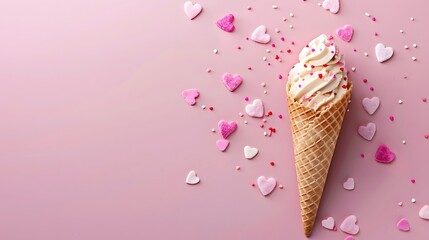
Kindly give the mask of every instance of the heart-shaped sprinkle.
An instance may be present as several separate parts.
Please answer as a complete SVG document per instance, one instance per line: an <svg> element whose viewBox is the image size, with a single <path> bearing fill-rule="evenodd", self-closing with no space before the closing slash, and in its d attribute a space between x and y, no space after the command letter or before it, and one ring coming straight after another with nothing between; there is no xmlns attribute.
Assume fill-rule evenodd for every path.
<svg viewBox="0 0 429 240"><path fill-rule="evenodd" d="M234 121L228 122L224 120L220 120L218 124L218 127L219 131L224 139L225 139L237 129L237 123Z"/></svg>
<svg viewBox="0 0 429 240"><path fill-rule="evenodd" d="M265 176L260 176L257 180L257 184L261 193L265 196L269 195L275 188L276 186L276 182L275 178L271 178L273 177L267 179Z"/></svg>
<svg viewBox="0 0 429 240"><path fill-rule="evenodd" d="M321 221L322 226L327 229L332 230L334 229L335 225L335 221L333 217L328 217L328 218Z"/></svg>
<svg viewBox="0 0 429 240"><path fill-rule="evenodd" d="M343 184L343 188L350 191L353 190L354 190L355 186L355 183L353 178L348 178Z"/></svg>
<svg viewBox="0 0 429 240"><path fill-rule="evenodd" d="M375 154L375 160L381 163L389 163L393 161L396 157L395 153L390 150L385 144L381 144L378 148Z"/></svg>
<svg viewBox="0 0 429 240"><path fill-rule="evenodd" d="M340 229L344 232L352 235L356 235L359 231L359 226L355 223L357 223L357 218L355 215L351 215L344 219L344 220L340 226Z"/></svg>
<svg viewBox="0 0 429 240"><path fill-rule="evenodd" d="M362 101L363 108L367 111L368 114L373 115L376 111L378 108L380 104L380 99L378 97L374 97L370 99L368 98L364 98Z"/></svg>
<svg viewBox="0 0 429 240"><path fill-rule="evenodd" d="M198 184L200 182L200 178L196 176L196 174L194 170L191 170L188 174L186 179L186 183L192 185Z"/></svg>
<svg viewBox="0 0 429 240"><path fill-rule="evenodd" d="M184 11L188 18L192 20L193 19L197 16L199 15L202 10L202 6L199 4L194 4L190 1L186 1L184 5Z"/></svg>
<svg viewBox="0 0 429 240"><path fill-rule="evenodd" d="M236 74L227 73L223 74L223 83L228 90L232 92L236 90L241 84L243 80L240 75Z"/></svg>
<svg viewBox="0 0 429 240"><path fill-rule="evenodd" d="M216 145L218 149L222 152L224 152L227 148L228 147L230 142L228 140L224 139L220 139L216 141Z"/></svg>
<svg viewBox="0 0 429 240"><path fill-rule="evenodd" d="M249 159L253 159L258 153L258 149L257 148L253 148L249 146L245 146L244 149L244 154L245 158L251 160Z"/></svg>
<svg viewBox="0 0 429 240"><path fill-rule="evenodd" d="M358 132L361 137L369 141L371 141L373 138L376 132L376 127L375 123L370 122L365 126L361 126L358 128Z"/></svg>
<svg viewBox="0 0 429 240"><path fill-rule="evenodd" d="M399 220L396 226L397 226L398 230L408 232L410 229L410 225L408 220L404 218L403 218Z"/></svg>
<svg viewBox="0 0 429 240"><path fill-rule="evenodd" d="M263 102L259 99L255 99L253 102L253 103L246 105L245 110L248 115L252 117L263 117L264 115L264 107Z"/></svg>
<svg viewBox="0 0 429 240"><path fill-rule="evenodd" d="M351 41L354 31L353 27L350 25L345 25L345 26L336 30L336 33L339 37L341 39L344 41L349 42Z"/></svg>
<svg viewBox="0 0 429 240"><path fill-rule="evenodd" d="M420 209L419 213L419 217L423 219L429 220L429 205L425 205Z"/></svg>
<svg viewBox="0 0 429 240"><path fill-rule="evenodd" d="M190 105L195 105L196 103L196 98L199 97L199 91L196 89L189 89L182 91L182 97L186 100L184 101Z"/></svg>
<svg viewBox="0 0 429 240"><path fill-rule="evenodd" d="M322 7L325 9L329 10L332 13L337 13L339 11L340 5L339 0L324 0L323 4L322 2Z"/></svg>
<svg viewBox="0 0 429 240"><path fill-rule="evenodd" d="M267 29L266 28L264 25L260 25L260 26L256 28L253 32L251 36L251 39L256 42L265 44L269 42L270 40L270 35L266 34Z"/></svg>
<svg viewBox="0 0 429 240"><path fill-rule="evenodd" d="M216 24L219 28L227 32L231 32L234 31L235 27L233 23L234 19L234 15L232 14L227 14L227 15L217 21Z"/></svg>
<svg viewBox="0 0 429 240"><path fill-rule="evenodd" d="M355 240L353 236L348 236L343 240Z"/></svg>
<svg viewBox="0 0 429 240"><path fill-rule="evenodd" d="M380 62L384 62L388 60L393 56L393 52L394 52L392 47L385 47L382 43L378 43L375 48L375 52L377 60Z"/></svg>

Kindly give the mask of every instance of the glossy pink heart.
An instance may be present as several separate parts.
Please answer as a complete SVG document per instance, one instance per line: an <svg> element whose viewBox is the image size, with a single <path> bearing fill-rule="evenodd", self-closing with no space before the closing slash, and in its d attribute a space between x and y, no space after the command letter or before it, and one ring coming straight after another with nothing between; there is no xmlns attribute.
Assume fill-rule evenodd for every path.
<svg viewBox="0 0 429 240"><path fill-rule="evenodd" d="M222 137L225 139L237 129L237 123L234 121L228 122L224 120L220 120L218 124L218 128Z"/></svg>
<svg viewBox="0 0 429 240"><path fill-rule="evenodd" d="M224 139L220 139L216 141L216 145L218 149L222 152L224 152L227 148L228 147L230 142L228 140Z"/></svg>
<svg viewBox="0 0 429 240"><path fill-rule="evenodd" d="M225 73L223 76L223 83L228 90L232 92L236 90L241 84L243 80L240 75L236 74Z"/></svg>
<svg viewBox="0 0 429 240"><path fill-rule="evenodd" d="M393 161L396 157L395 153L390 150L385 144L381 144L378 148L375 154L375 160L381 163L389 163Z"/></svg>
<svg viewBox="0 0 429 240"><path fill-rule="evenodd" d="M323 4L322 2L322 7L325 9L329 10L332 13L337 13L339 10L340 5L339 0L324 0Z"/></svg>
<svg viewBox="0 0 429 240"><path fill-rule="evenodd" d="M190 1L186 1L184 5L184 11L188 18L192 20L193 19L197 16L199 15L202 10L202 6L199 4L194 4Z"/></svg>
<svg viewBox="0 0 429 240"><path fill-rule="evenodd" d="M340 226L340 229L344 232L352 235L356 235L359 231L360 230L358 225L356 224L357 220L357 218L355 215L351 215L344 219L344 220Z"/></svg>
<svg viewBox="0 0 429 240"><path fill-rule="evenodd" d="M235 27L233 23L234 19L234 15L232 14L227 14L227 15L217 21L216 24L219 28L227 32L231 32L234 31Z"/></svg>
<svg viewBox="0 0 429 240"><path fill-rule="evenodd" d="M403 218L398 221L397 225L396 225L398 230L408 232L410 229L410 225L408 220L404 218Z"/></svg>
<svg viewBox="0 0 429 240"><path fill-rule="evenodd" d="M186 100L184 101L190 105L195 105L196 103L196 98L199 97L199 91L196 89L189 89L182 91L182 97Z"/></svg>
<svg viewBox="0 0 429 240"><path fill-rule="evenodd" d="M345 25L345 26L336 30L336 33L339 37L341 39L344 41L349 42L351 41L354 31L353 27L350 25Z"/></svg>
<svg viewBox="0 0 429 240"><path fill-rule="evenodd" d="M372 98L365 98L362 100L362 104L364 108L368 113L368 114L373 115L376 111L378 108L380 104L380 99L378 97L374 97Z"/></svg>
<svg viewBox="0 0 429 240"><path fill-rule="evenodd" d="M269 195L275 188L276 186L276 180L273 178L272 177L267 179L265 176L260 176L257 180L257 184L261 193L265 196Z"/></svg>
<svg viewBox="0 0 429 240"><path fill-rule="evenodd" d="M373 138L376 132L376 127L375 123L370 122L365 126L361 126L358 128L358 132L361 137L369 141L371 141Z"/></svg>

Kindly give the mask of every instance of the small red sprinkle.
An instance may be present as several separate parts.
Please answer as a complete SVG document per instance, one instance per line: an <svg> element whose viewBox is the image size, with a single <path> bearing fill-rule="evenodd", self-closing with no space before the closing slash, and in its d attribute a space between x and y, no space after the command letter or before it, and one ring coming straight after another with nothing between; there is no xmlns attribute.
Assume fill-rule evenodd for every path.
<svg viewBox="0 0 429 240"><path fill-rule="evenodd" d="M275 57L276 61L277 60L280 58L277 54Z"/></svg>
<svg viewBox="0 0 429 240"><path fill-rule="evenodd" d="M357 49L352 50L355 52L357 52Z"/></svg>
<svg viewBox="0 0 429 240"><path fill-rule="evenodd" d="M321 80L323 76L322 74L318 74L318 76Z"/></svg>
<svg viewBox="0 0 429 240"><path fill-rule="evenodd" d="M304 64L304 67L307 68L307 66L308 65Z"/></svg>
<svg viewBox="0 0 429 240"><path fill-rule="evenodd" d="M376 32L373 34L376 36L378 36L378 33Z"/></svg>
<svg viewBox="0 0 429 240"><path fill-rule="evenodd" d="M348 87L346 85L342 85L342 88L346 89Z"/></svg>
<svg viewBox="0 0 429 240"><path fill-rule="evenodd" d="M213 107L209 107L209 110L212 111L215 109Z"/></svg>
<svg viewBox="0 0 429 240"><path fill-rule="evenodd" d="M340 68L341 71L344 71L344 68Z"/></svg>
<svg viewBox="0 0 429 240"><path fill-rule="evenodd" d="M274 133L276 133L276 129L274 128L273 128L270 130Z"/></svg>
<svg viewBox="0 0 429 240"><path fill-rule="evenodd" d="M279 119L282 119L283 117L280 113L278 116Z"/></svg>
<svg viewBox="0 0 429 240"><path fill-rule="evenodd" d="M249 40L249 37L246 37L246 40Z"/></svg>
<svg viewBox="0 0 429 240"><path fill-rule="evenodd" d="M282 76L282 75L279 74L278 77L280 79L284 78Z"/></svg>
<svg viewBox="0 0 429 240"><path fill-rule="evenodd" d="M244 100L247 101L250 99L247 97L245 97Z"/></svg>
<svg viewBox="0 0 429 240"><path fill-rule="evenodd" d="M376 21L376 18L374 17L371 19L374 21Z"/></svg>
<svg viewBox="0 0 429 240"><path fill-rule="evenodd" d="M280 41L285 41L285 38L283 37L279 38L282 40Z"/></svg>
<svg viewBox="0 0 429 240"><path fill-rule="evenodd" d="M291 53L291 49L289 49L288 48L287 53Z"/></svg>
<svg viewBox="0 0 429 240"><path fill-rule="evenodd" d="M252 68L250 67L248 67L248 70L252 70Z"/></svg>
<svg viewBox="0 0 429 240"><path fill-rule="evenodd" d="M270 112L269 110L268 115L272 115L273 114L271 110Z"/></svg>
<svg viewBox="0 0 429 240"><path fill-rule="evenodd" d="M269 66L272 64L268 63L268 67Z"/></svg>
<svg viewBox="0 0 429 240"><path fill-rule="evenodd" d="M392 115L390 116L389 117L390 121L394 121L394 116Z"/></svg>
<svg viewBox="0 0 429 240"><path fill-rule="evenodd" d="M236 48L239 50L242 48L239 46Z"/></svg>
<svg viewBox="0 0 429 240"><path fill-rule="evenodd" d="M272 44L273 49L275 47L277 46L274 44Z"/></svg>
<svg viewBox="0 0 429 240"><path fill-rule="evenodd" d="M273 128L271 127L269 127L268 130L272 131Z"/></svg>
<svg viewBox="0 0 429 240"><path fill-rule="evenodd" d="M414 183L416 182L415 179L411 179L411 182Z"/></svg>
<svg viewBox="0 0 429 240"><path fill-rule="evenodd" d="M429 139L429 134L426 134L423 136L427 139Z"/></svg>
<svg viewBox="0 0 429 240"><path fill-rule="evenodd" d="M370 89L370 91L374 91L374 87L371 86Z"/></svg>
<svg viewBox="0 0 429 240"><path fill-rule="evenodd" d="M312 65L311 64L311 68L314 68L316 66Z"/></svg>
<svg viewBox="0 0 429 240"><path fill-rule="evenodd" d="M328 65L327 64L323 64L323 67L327 67ZM340 70L342 71L344 70L341 70L341 67Z"/></svg>
<svg viewBox="0 0 429 240"><path fill-rule="evenodd" d="M295 42L293 41L290 43L293 45L295 45ZM308 48L308 45L307 46Z"/></svg>
<svg viewBox="0 0 429 240"><path fill-rule="evenodd" d="M423 103L424 102L427 102L427 99L426 98L422 98Z"/></svg>
<svg viewBox="0 0 429 240"><path fill-rule="evenodd" d="M270 162L270 165L273 166L276 164L274 162Z"/></svg>
<svg viewBox="0 0 429 240"><path fill-rule="evenodd" d="M367 79L363 79L363 82L366 83L369 81Z"/></svg>
<svg viewBox="0 0 429 240"><path fill-rule="evenodd" d="M255 184L253 182L251 186L254 187L255 187Z"/></svg>
<svg viewBox="0 0 429 240"><path fill-rule="evenodd" d="M360 155L361 158L364 158L365 156L362 152Z"/></svg>

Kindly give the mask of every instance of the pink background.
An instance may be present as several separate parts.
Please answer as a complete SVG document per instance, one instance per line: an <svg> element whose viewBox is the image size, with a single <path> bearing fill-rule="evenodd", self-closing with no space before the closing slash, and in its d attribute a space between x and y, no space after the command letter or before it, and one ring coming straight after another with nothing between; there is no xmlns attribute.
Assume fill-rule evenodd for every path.
<svg viewBox="0 0 429 240"><path fill-rule="evenodd" d="M0 10L0 111L2 118L0 126L0 238L11 240L36 239L104 239L224 239L303 239L292 147L284 88L286 79L277 79L278 74L285 76L297 59L297 54L308 41L322 33L335 34L335 29L348 23L355 27L355 35L350 43L335 40L346 57L348 68L357 67L349 76L355 85L349 112L344 123L317 220L311 239L344 239L346 233L323 230L319 221L329 216L335 217L338 226L347 215L356 214L361 231L355 239L429 239L429 222L418 218L418 209L429 203L428 142L423 136L428 133L429 104L420 100L428 96L427 61L429 36L426 30L429 19L427 1L341 0L341 12L335 16L317 5L318 1L218 1L200 0L204 10L195 20L188 20L183 11L183 0L106 0L100 1L16 0L2 2ZM278 129L272 137L264 137L260 119L239 118L238 112L244 112L246 97L263 99L266 110L274 112L265 125ZM214 145L220 134L210 132L220 119L237 120L239 128L230 138L231 144L225 153L219 152ZM260 175L274 178L285 187L264 198L252 185ZM386 143L398 156L391 165L379 164L372 159L375 151L380 143ZM242 74L244 84L234 93L228 92L221 83L221 75L226 71ZM266 25L276 47L245 40L260 24ZM395 48L394 58L382 65L375 60L374 47L379 42ZM228 13L235 14L236 32L226 33L217 28L213 22ZM357 127L370 121L376 122L378 130L373 141L368 142L357 135ZM380 96L381 106L373 117L365 113L360 103L363 97ZM190 108L181 97L181 90L197 87L201 93L196 106ZM245 145L259 147L260 154L251 161L244 159L242 151ZM201 184L190 186L183 182L189 170L195 170L201 178ZM410 219L411 231L407 233L396 230L396 222L403 217ZM342 184L349 176L355 179L356 189L350 192L343 189ZM202 104L215 107L213 112L201 108ZM376 22L365 16L367 11L377 18ZM293 54L279 53L280 49L291 49ZM273 59L279 54L284 61L280 63ZM390 114L395 116L395 122L388 121ZM260 86L261 81L267 83L266 89ZM273 10L271 4L279 5L279 9ZM403 208L396 205L400 201L404 202ZM284 114L282 121L276 114Z"/></svg>

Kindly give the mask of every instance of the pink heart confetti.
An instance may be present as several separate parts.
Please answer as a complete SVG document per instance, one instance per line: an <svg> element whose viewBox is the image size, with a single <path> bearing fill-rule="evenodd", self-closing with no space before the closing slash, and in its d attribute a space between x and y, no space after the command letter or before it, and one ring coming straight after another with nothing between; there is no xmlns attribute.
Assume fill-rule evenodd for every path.
<svg viewBox="0 0 429 240"><path fill-rule="evenodd" d="M199 97L199 91L196 89L189 89L182 91L182 97L186 100L184 101L190 105L195 105L196 103L196 98Z"/></svg>
<svg viewBox="0 0 429 240"><path fill-rule="evenodd" d="M224 120L220 120L218 124L218 127L221 134L224 139L225 139L234 132L237 128L237 123L234 121L232 121L228 122Z"/></svg>
<svg viewBox="0 0 429 240"><path fill-rule="evenodd" d="M267 29L266 28L264 25L260 25L254 30L251 36L251 39L256 42L260 43L265 44L269 42L270 42L270 35L266 34Z"/></svg>
<svg viewBox="0 0 429 240"><path fill-rule="evenodd" d="M321 221L322 226L327 229L332 230L334 229L335 225L335 221L333 217L328 217L328 218Z"/></svg>
<svg viewBox="0 0 429 240"><path fill-rule="evenodd" d="M359 231L360 230L358 225L356 224L357 220L357 218L355 215L351 215L344 219L344 220L340 226L340 229L344 232L352 235L356 235Z"/></svg>
<svg viewBox="0 0 429 240"><path fill-rule="evenodd" d="M220 139L216 141L216 145L218 149L222 152L224 152L227 148L228 147L230 142L228 140L224 139Z"/></svg>
<svg viewBox="0 0 429 240"><path fill-rule="evenodd" d="M240 75L236 74L226 73L223 76L223 83L228 90L232 92L236 90L241 84L243 80Z"/></svg>
<svg viewBox="0 0 429 240"><path fill-rule="evenodd" d="M325 9L329 10L330 12L335 14L336 13L339 11L340 5L339 0L324 0L323 4L322 2L322 7Z"/></svg>
<svg viewBox="0 0 429 240"><path fill-rule="evenodd" d="M184 5L184 11L188 18L192 20L200 14L202 10L202 6L199 4L194 4L190 1L186 1Z"/></svg>
<svg viewBox="0 0 429 240"><path fill-rule="evenodd" d="M267 179L265 176L260 176L257 180L257 184L261 193L265 196L269 195L275 188L276 186L276 182L275 178L271 178L273 177Z"/></svg>
<svg viewBox="0 0 429 240"><path fill-rule="evenodd" d="M390 150L385 144L381 144L378 148L375 154L375 160L381 163L389 163L393 161L396 157L395 153Z"/></svg>
<svg viewBox="0 0 429 240"><path fill-rule="evenodd" d="M246 105L245 110L248 115L252 117L259 117L259 118L264 116L264 106L262 100L259 99L255 99L253 102L253 103Z"/></svg>
<svg viewBox="0 0 429 240"><path fill-rule="evenodd" d="M355 240L353 236L348 236L343 240Z"/></svg>
<svg viewBox="0 0 429 240"><path fill-rule="evenodd" d="M371 141L373 138L376 132L376 127L375 123L370 122L365 126L361 126L358 128L358 132L361 137L369 141Z"/></svg>
<svg viewBox="0 0 429 240"><path fill-rule="evenodd" d="M336 34L340 37L339 38L346 42L350 42L352 38L354 31L353 27L350 25L345 25L345 26L336 30Z"/></svg>
<svg viewBox="0 0 429 240"><path fill-rule="evenodd" d="M378 97L377 97L370 98L364 98L362 101L363 108L366 110L369 115L373 115L376 111L378 108L380 104L380 99Z"/></svg>
<svg viewBox="0 0 429 240"><path fill-rule="evenodd" d="M398 230L408 232L410 229L410 225L408 220L404 218L403 218L398 221L397 225L396 225Z"/></svg>
<svg viewBox="0 0 429 240"><path fill-rule="evenodd" d="M219 28L227 32L231 32L234 31L235 27L233 23L234 19L234 15L232 14L227 14L227 15L217 21L216 24Z"/></svg>

